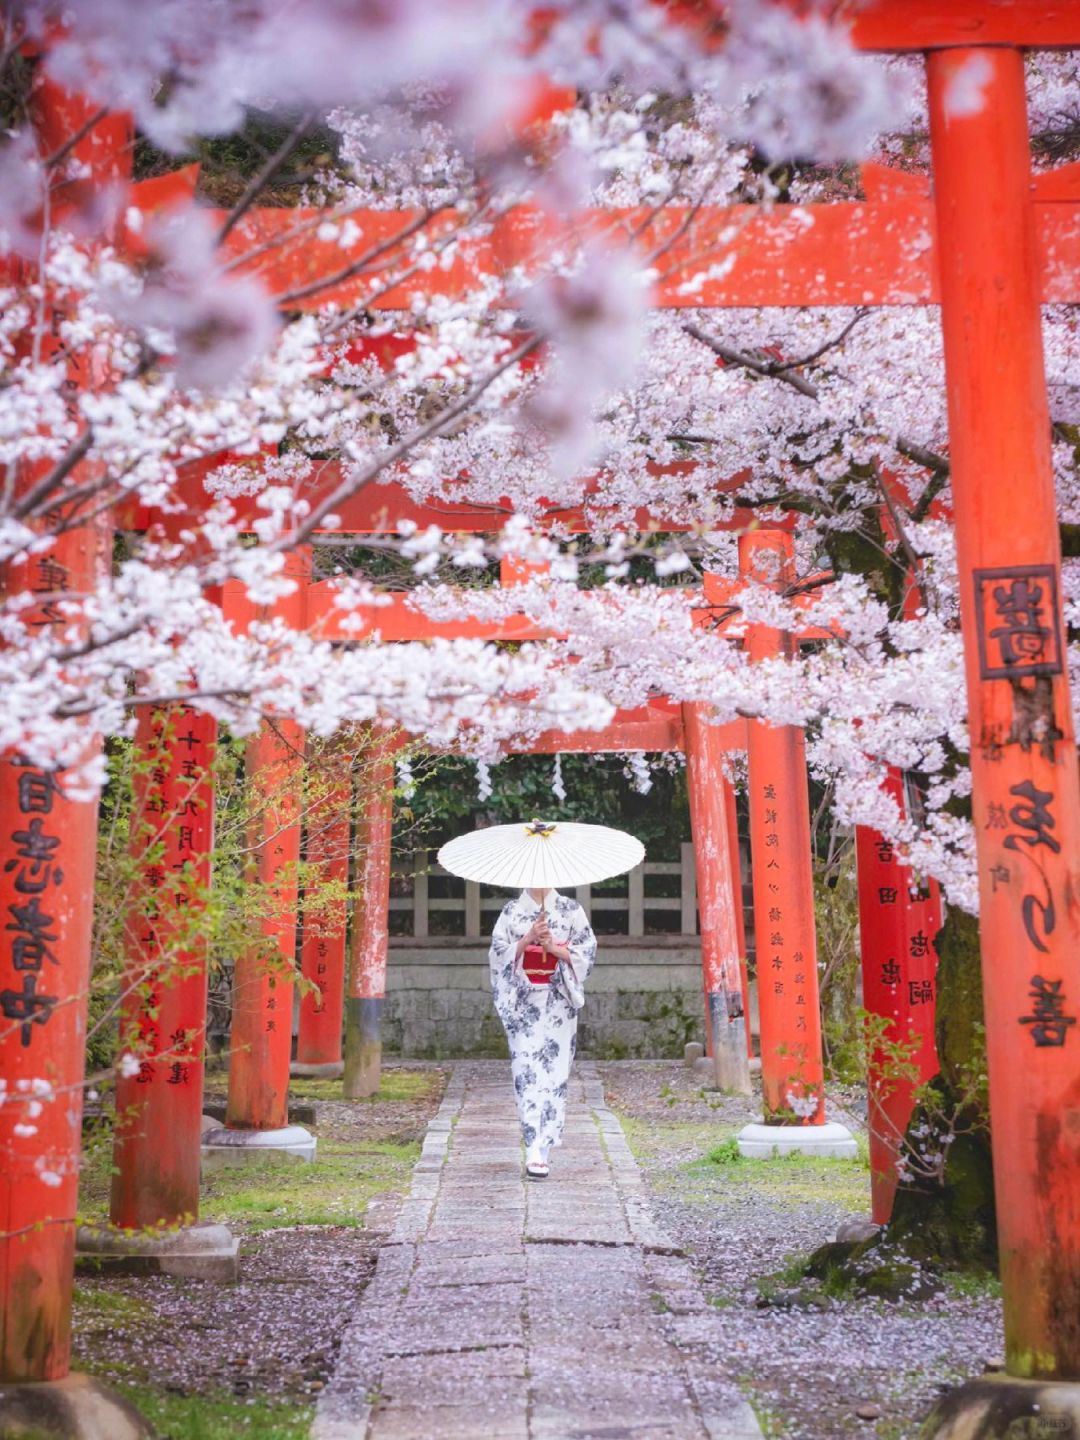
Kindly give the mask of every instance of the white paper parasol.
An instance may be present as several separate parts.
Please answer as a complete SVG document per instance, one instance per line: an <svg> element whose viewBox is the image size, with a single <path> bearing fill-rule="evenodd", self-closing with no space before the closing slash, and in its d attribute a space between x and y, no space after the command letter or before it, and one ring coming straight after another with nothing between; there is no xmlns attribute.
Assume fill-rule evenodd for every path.
<svg viewBox="0 0 1080 1440"><path fill-rule="evenodd" d="M438 853L438 863L455 876L497 887L546 889L595 883L632 869L644 858L644 845L631 835L606 826L571 822L532 821L480 829L446 843Z"/></svg>

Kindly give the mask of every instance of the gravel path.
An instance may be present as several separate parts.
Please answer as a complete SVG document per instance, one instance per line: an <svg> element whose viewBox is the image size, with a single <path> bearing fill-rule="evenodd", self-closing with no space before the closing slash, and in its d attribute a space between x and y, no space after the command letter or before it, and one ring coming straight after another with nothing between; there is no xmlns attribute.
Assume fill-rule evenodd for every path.
<svg viewBox="0 0 1080 1440"><path fill-rule="evenodd" d="M319 1393L331 1373L341 1339L373 1271L380 1248L393 1224L403 1195L389 1191L360 1202L364 1224L275 1224L265 1215L249 1223L231 1216L229 1226L241 1240L240 1280L233 1286L164 1277L80 1275L77 1284L74 1326L78 1365L106 1380L139 1382L173 1394L310 1399ZM358 1169L366 1164L364 1146L376 1142L415 1142L421 1138L441 1099L446 1067L388 1061L385 1070L431 1070L435 1083L428 1093L411 1100L374 1100L356 1104L318 1099L312 1101L319 1141L354 1146ZM349 1209L348 1191L341 1193L341 1211ZM284 1180L294 1174L291 1161L281 1173Z"/></svg>
<svg viewBox="0 0 1080 1440"><path fill-rule="evenodd" d="M463 1062L456 1066L439 1114L429 1129L409 1195L340 1351L337 1373L319 1403L312 1440L706 1440L762 1440L752 1409L703 1347L720 1320L668 1238L657 1230L642 1199L640 1175L615 1117L607 1110L594 1065L580 1064L570 1083L564 1146L553 1152L551 1179L534 1185L523 1179L520 1133L506 1063Z"/></svg>
<svg viewBox="0 0 1080 1440"><path fill-rule="evenodd" d="M767 1435L792 1440L831 1440L857 1435L883 1440L912 1440L940 1391L982 1370L1003 1352L1001 1309L993 1283L947 1279L945 1291L932 1298L898 1304L866 1299L825 1300L823 1309L760 1307L756 1282L833 1237L842 1220L869 1213L869 1174L863 1162L737 1161L723 1148L719 1163L703 1159L748 1120L760 1118L754 1103L704 1092L693 1073L678 1063L622 1062L599 1065L609 1105L621 1117L646 1180L657 1222L685 1247L723 1322L712 1353L717 1365L739 1377ZM830 1107L830 1118L841 1119L857 1132L863 1128L856 1092L844 1092Z"/></svg>

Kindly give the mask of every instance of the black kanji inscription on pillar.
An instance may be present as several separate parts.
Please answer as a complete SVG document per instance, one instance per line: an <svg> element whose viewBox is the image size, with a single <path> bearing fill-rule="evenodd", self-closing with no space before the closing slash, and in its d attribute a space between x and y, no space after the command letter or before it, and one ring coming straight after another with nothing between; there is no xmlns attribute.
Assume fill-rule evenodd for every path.
<svg viewBox="0 0 1080 1440"><path fill-rule="evenodd" d="M22 756L14 762L21 770L17 780L17 797L20 814L31 816L26 828L13 831L9 837L16 851L4 864L4 873L15 872L14 887L18 896L28 898L9 904L5 933L11 933L9 959L21 987L0 989L0 1014L19 1025L22 1046L31 1045L33 1025L46 1025L59 998L38 989L46 960L57 966L60 959L51 947L59 941L55 918L42 907L41 896L63 882L61 837L47 834L42 816L50 815L61 790L55 774L31 766Z"/></svg>
<svg viewBox="0 0 1080 1440"><path fill-rule="evenodd" d="M1062 991L1063 980L1049 980L1038 974L1031 977L1031 991L1029 997L1032 1004L1032 1014L1020 1017L1019 1023L1031 1026L1031 1034L1036 1046L1040 1048L1064 1046L1069 1027L1076 1025L1076 1017L1067 1014L1065 1010L1066 998Z"/></svg>
<svg viewBox="0 0 1080 1440"><path fill-rule="evenodd" d="M1060 615L1056 571L1053 565L976 568L973 575L980 671L982 679L1009 679L1062 673Z"/></svg>
<svg viewBox="0 0 1080 1440"><path fill-rule="evenodd" d="M1008 833L1003 842L1005 848L1019 851L1022 845L1030 848L1044 846L1057 855L1061 848L1060 843L1050 832L1055 828L1056 822L1050 811L1050 804L1054 797L1052 792L1039 789L1030 779L1010 787L1009 794L1017 797L1018 803L1011 807L1008 813L1010 822L1025 834Z"/></svg>

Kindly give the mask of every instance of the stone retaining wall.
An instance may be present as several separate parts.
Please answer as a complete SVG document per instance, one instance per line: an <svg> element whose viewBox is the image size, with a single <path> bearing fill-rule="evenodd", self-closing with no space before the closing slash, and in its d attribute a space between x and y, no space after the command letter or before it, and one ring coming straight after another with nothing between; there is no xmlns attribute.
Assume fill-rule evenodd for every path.
<svg viewBox="0 0 1080 1440"><path fill-rule="evenodd" d="M685 1042L704 1038L700 948L683 937L648 936L634 939L602 936L597 960L586 989L586 1002L579 1025L579 1053L592 1058L639 1058L681 1056ZM384 1048L407 1057L501 1056L507 1053L503 1031L493 1010L489 987L487 947L456 937L432 937L391 939L386 1000L382 1023Z"/></svg>

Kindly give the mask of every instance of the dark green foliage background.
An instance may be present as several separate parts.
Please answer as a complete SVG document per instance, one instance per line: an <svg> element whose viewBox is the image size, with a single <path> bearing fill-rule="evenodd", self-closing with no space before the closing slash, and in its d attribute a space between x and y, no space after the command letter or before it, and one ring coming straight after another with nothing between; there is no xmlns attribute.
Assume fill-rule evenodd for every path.
<svg viewBox="0 0 1080 1440"><path fill-rule="evenodd" d="M478 801L475 763L456 757L425 758L412 763L419 786L410 800L400 799L395 806L395 849L431 848L480 824L501 824L538 817L604 824L629 831L644 843L649 860L678 860L680 843L691 839L685 773L681 766L673 772L654 770L652 791L640 796L623 773L626 761L618 755L563 755L561 767L567 798L561 805L551 791L554 756L512 756L492 768L493 795L482 803Z"/></svg>

